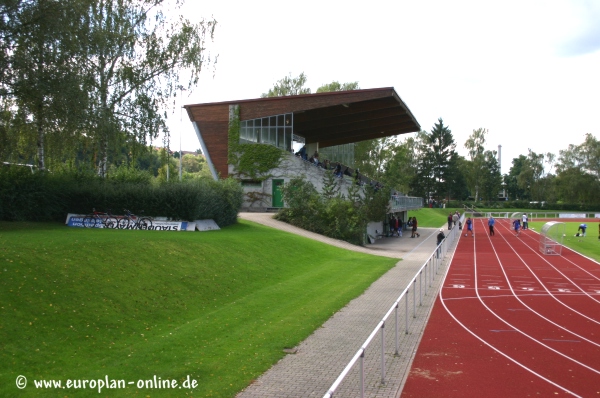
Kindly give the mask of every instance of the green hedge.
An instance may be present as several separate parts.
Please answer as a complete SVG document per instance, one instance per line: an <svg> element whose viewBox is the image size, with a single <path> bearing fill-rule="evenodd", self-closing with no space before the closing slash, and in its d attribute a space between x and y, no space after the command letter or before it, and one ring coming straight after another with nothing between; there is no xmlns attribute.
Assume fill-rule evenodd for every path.
<svg viewBox="0 0 600 398"><path fill-rule="evenodd" d="M88 214L94 208L102 212L110 209L115 214L122 214L122 210L126 208L137 214L143 211L145 215L167 217L178 220L213 219L221 227L235 223L243 201L242 187L234 180L226 180L215 181L206 179L160 184L108 180L89 175L32 173L27 170L0 170L0 220L11 221L65 221L67 213Z"/></svg>

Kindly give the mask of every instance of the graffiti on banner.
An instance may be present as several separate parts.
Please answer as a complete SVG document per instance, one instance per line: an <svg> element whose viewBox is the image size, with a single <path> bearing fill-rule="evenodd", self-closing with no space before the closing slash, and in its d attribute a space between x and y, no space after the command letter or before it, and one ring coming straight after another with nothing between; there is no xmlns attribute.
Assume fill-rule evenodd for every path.
<svg viewBox="0 0 600 398"><path fill-rule="evenodd" d="M189 230L193 231L195 229L188 229L188 221L176 221L156 220L152 220L152 226L147 228L147 230L162 231L184 231ZM72 227L77 227L84 228L83 219L85 215L74 214L68 213L66 221L66 225ZM98 223L94 226L97 228L102 228L104 227L102 223ZM126 229L134 229L133 227Z"/></svg>

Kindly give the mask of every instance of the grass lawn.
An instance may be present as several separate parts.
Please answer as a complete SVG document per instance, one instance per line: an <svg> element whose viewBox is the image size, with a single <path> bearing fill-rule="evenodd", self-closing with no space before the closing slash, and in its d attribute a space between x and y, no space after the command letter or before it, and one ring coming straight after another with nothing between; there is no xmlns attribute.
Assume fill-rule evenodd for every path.
<svg viewBox="0 0 600 398"><path fill-rule="evenodd" d="M410 211L408 213L408 217L416 217L418 222L418 226L425 228L439 228L447 225L447 219L450 212L453 213L458 210L462 214L465 209L459 208L422 208L422 209Z"/></svg>
<svg viewBox="0 0 600 398"><path fill-rule="evenodd" d="M575 237L575 235L581 222L565 222L565 236L563 241L563 245L568 247L575 251L600 262L600 254L599 223L597 222L591 223L587 223L588 227L587 230L586 237ZM530 222L529 224L530 228L534 228L536 232L540 232L545 222Z"/></svg>
<svg viewBox="0 0 600 398"><path fill-rule="evenodd" d="M347 251L245 221L222 230L199 233L78 229L55 224L13 223L0 222L0 396L194 396L233 397L283 356L283 349L295 346L395 264L397 260ZM140 388L133 384L124 389L93 389L35 390L34 380L115 380L134 381L151 379L176 380L180 385L189 377L198 387L177 390ZM16 377L27 376L28 384L24 390L16 389Z"/></svg>

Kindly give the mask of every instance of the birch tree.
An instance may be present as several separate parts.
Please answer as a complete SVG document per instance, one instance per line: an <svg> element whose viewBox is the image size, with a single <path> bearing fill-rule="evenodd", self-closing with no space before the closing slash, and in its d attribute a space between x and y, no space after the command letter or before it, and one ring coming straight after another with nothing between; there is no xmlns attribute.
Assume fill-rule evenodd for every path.
<svg viewBox="0 0 600 398"><path fill-rule="evenodd" d="M216 61L206 52L206 40L213 40L216 20L202 20L195 24L181 17L177 19L168 18L164 9L171 3L165 0L100 0L92 3L88 13L89 31L88 54L86 68L87 85L90 94L89 129L97 146L99 175L106 173L110 149L119 133L123 132L143 143L155 138L161 133L169 134L165 123L168 107L178 92L190 89L197 84L201 70Z"/></svg>

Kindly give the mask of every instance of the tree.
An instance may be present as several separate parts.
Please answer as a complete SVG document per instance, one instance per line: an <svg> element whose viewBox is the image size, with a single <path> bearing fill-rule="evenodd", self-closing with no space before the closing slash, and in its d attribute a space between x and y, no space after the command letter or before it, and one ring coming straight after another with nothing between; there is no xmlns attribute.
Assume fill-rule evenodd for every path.
<svg viewBox="0 0 600 398"><path fill-rule="evenodd" d="M556 181L556 191L558 198L565 202L592 203L600 203L600 143L592 134L587 134L583 143L579 145L571 145L565 150L560 150L556 168L557 172Z"/></svg>
<svg viewBox="0 0 600 398"><path fill-rule="evenodd" d="M392 187L403 193L409 193L412 176L416 174L417 165L414 161L413 156L415 149L416 142L414 138L410 137L404 141L395 145L388 149L391 155L388 162L384 163L384 171L380 181L385 185L383 186Z"/></svg>
<svg viewBox="0 0 600 398"><path fill-rule="evenodd" d="M598 179L600 178L600 140L596 139L593 135L588 133L585 137L584 143L580 145L580 147L585 165L585 170L589 173L594 176Z"/></svg>
<svg viewBox="0 0 600 398"><path fill-rule="evenodd" d="M0 4L0 97L4 97L10 89L11 80L12 78L11 74L12 70L10 67L11 61L11 57L15 47L15 39L20 29L19 20L18 15L23 4L23 0L3 0Z"/></svg>
<svg viewBox="0 0 600 398"><path fill-rule="evenodd" d="M445 197L448 189L448 179L450 159L455 152L456 145L452 133L448 126L444 126L442 118L439 118L437 123L433 127L430 134L427 135L427 142L430 148L430 154L432 166L433 190L435 197L439 199Z"/></svg>
<svg viewBox="0 0 600 398"><path fill-rule="evenodd" d="M556 167L558 172L564 171L570 168L577 168L594 176L600 179L600 141L590 134L586 134L584 142L579 145L570 144L566 150L562 150L561 149Z"/></svg>
<svg viewBox="0 0 600 398"><path fill-rule="evenodd" d="M310 88L305 88L304 86L306 83L307 79L303 72L299 76L294 78L290 75L285 77L277 82L272 89L271 89L266 93L261 94L261 98L284 96L295 95L308 94L312 93L311 92Z"/></svg>
<svg viewBox="0 0 600 398"><path fill-rule="evenodd" d="M323 176L323 181L322 179L323 185L322 194L323 198L327 201L337 197L341 197L340 190L340 186L338 182L338 178L330 171L326 171Z"/></svg>
<svg viewBox="0 0 600 398"><path fill-rule="evenodd" d="M479 196L479 191L484 175L482 171L485 160L484 152L485 150L484 145L486 141L485 137L489 130L482 128L473 131L467 140L464 145L468 151L470 159L470 166L468 176L468 181L475 200L478 200Z"/></svg>
<svg viewBox="0 0 600 398"><path fill-rule="evenodd" d="M3 58L3 62L11 69L10 74L3 74L3 82L5 86L4 99L13 99L16 110L15 121L19 127L12 132L24 135L34 134L37 151L37 162L40 170L45 170L46 166L47 138L52 139L52 146L58 158L61 154L60 149L72 147L75 136L71 133L80 127L84 108L87 102L80 69L83 59L80 39L85 25L82 19L82 10L85 9L86 1L76 1L36 0L38 1L12 1L12 34L9 38L10 43L3 46L10 49Z"/></svg>
<svg viewBox="0 0 600 398"><path fill-rule="evenodd" d="M470 166L469 162L463 157L454 152L451 157L449 163L448 168L446 190L448 199L465 200L470 196L466 175L468 175Z"/></svg>
<svg viewBox="0 0 600 398"><path fill-rule="evenodd" d="M365 175L376 180L380 180L385 170L386 165L390 158L392 157L393 149L396 145L396 137L385 137L385 138L362 141L355 144L354 148L355 166L358 169Z"/></svg>
<svg viewBox="0 0 600 398"><path fill-rule="evenodd" d="M110 151L115 156L120 153L123 142L130 143L129 137L144 144L162 132L168 132L165 126L166 111L177 93L196 84L202 67L213 62L204 49L207 38L213 38L216 21L203 21L193 24L182 18L168 18L162 11L167 7L172 8L170 0L6 0L0 7L4 13L0 27L0 34L5 41L0 44L0 62L4 67L0 75L2 79L1 93L3 109L11 109L13 115L10 133L28 141L34 136L39 166L44 169L48 154L59 163L67 156L75 157L84 146L98 167L100 175L106 173Z"/></svg>
<svg viewBox="0 0 600 398"><path fill-rule="evenodd" d="M435 198L440 199L448 196L448 192L450 188L448 183L450 171L449 169L450 161L455 151L455 143L450 129L446 126L444 126L442 118L439 118L437 123L433 126L430 133L423 131L417 134L415 150L413 153L417 167L411 186L412 193L418 196L422 196L426 198Z"/></svg>
<svg viewBox="0 0 600 398"><path fill-rule="evenodd" d="M205 50L206 37L213 39L216 22L203 20L194 24L182 18L175 20L169 19L163 12L163 6L167 5L167 0L101 0L91 4L88 12L89 40L86 44L89 51L86 66L86 87L90 94L90 106L88 110L89 128L97 145L99 174L104 174L108 160L109 150L118 132L122 131L142 142L155 138L162 132L169 135L165 123L165 111L173 97L184 89L189 89L197 84L200 72L205 65L213 62ZM188 83L181 83L185 75Z"/></svg>
<svg viewBox="0 0 600 398"><path fill-rule="evenodd" d="M497 201L498 195L502 188L502 177L500 171L500 166L497 159L497 151L484 151L483 176L481 186L481 195L484 200L491 202Z"/></svg>
<svg viewBox="0 0 600 398"><path fill-rule="evenodd" d="M527 158L523 155L518 156L520 157L512 159L512 165L510 169L508 174L504 178L509 198L514 199L528 199L529 191L525 189L518 183L518 178L521 173L526 167Z"/></svg>
<svg viewBox="0 0 600 398"><path fill-rule="evenodd" d="M600 204L600 185L597 180L591 174L587 173L576 167L573 167L565 169L561 169L556 178L556 185L557 195L563 202L570 203L576 203L584 205L595 204Z"/></svg>
<svg viewBox="0 0 600 398"><path fill-rule="evenodd" d="M431 153L428 141L428 133L425 131L421 131L416 134L415 143L412 154L412 163L416 165L415 173L413 174L411 183L410 184L410 195L429 198L435 187L433 171L434 166L432 153Z"/></svg>
<svg viewBox="0 0 600 398"><path fill-rule="evenodd" d="M327 92L344 91L355 90L359 89L358 82L352 82L340 84L338 81L334 81L331 83L322 85L317 89L317 93Z"/></svg>

